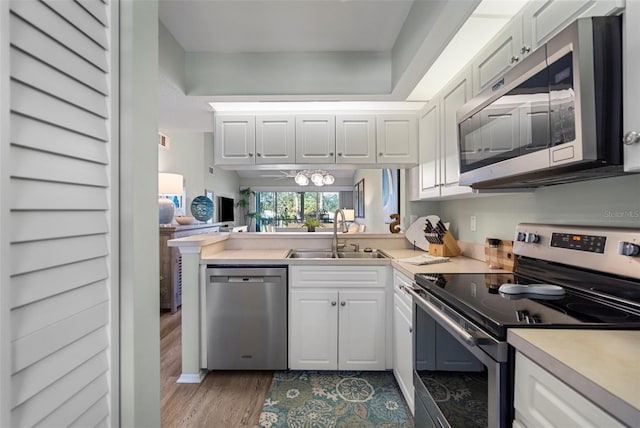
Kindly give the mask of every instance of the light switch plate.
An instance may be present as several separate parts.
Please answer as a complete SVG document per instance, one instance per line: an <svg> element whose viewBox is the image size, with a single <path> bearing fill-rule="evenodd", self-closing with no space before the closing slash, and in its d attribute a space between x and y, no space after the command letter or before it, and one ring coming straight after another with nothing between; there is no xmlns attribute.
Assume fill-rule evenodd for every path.
<svg viewBox="0 0 640 428"><path fill-rule="evenodd" d="M470 216L470 230L474 232L478 230L477 229L476 217L477 216L474 215Z"/></svg>

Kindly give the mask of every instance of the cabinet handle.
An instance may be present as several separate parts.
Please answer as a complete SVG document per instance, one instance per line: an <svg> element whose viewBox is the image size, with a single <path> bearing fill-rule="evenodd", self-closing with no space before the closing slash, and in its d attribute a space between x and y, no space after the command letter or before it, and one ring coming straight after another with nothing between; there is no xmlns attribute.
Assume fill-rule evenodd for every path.
<svg viewBox="0 0 640 428"><path fill-rule="evenodd" d="M524 45L521 49L521 53L524 54L529 53L531 51L531 47Z"/></svg>
<svg viewBox="0 0 640 428"><path fill-rule="evenodd" d="M253 157L253 153L248 153L249 158L250 157Z"/></svg>
<svg viewBox="0 0 640 428"><path fill-rule="evenodd" d="M342 154L343 153L339 152L338 151L337 156L341 157L339 156L342 156Z"/></svg>
<svg viewBox="0 0 640 428"><path fill-rule="evenodd" d="M332 306L336 306L337 302L336 301L332 301L331 304Z"/></svg>
<svg viewBox="0 0 640 428"><path fill-rule="evenodd" d="M334 152L330 152L329 155L330 156L334 156Z"/></svg>
<svg viewBox="0 0 640 428"><path fill-rule="evenodd" d="M632 131L628 131L625 135L623 139L624 144L627 145L632 145L638 143L640 143L640 132Z"/></svg>
<svg viewBox="0 0 640 428"><path fill-rule="evenodd" d="M261 157L261 153L257 152L259 153L256 153L256 156Z"/></svg>
<svg viewBox="0 0 640 428"><path fill-rule="evenodd" d="M510 61L511 64L515 63L519 61L519 57L517 56L512 56L510 60Z"/></svg>
<svg viewBox="0 0 640 428"><path fill-rule="evenodd" d="M343 301L339 304L344 307L346 304L346 303L347 302Z"/></svg>
<svg viewBox="0 0 640 428"><path fill-rule="evenodd" d="M413 332L413 328L411 326L409 329L409 333L412 333Z"/></svg>
<svg viewBox="0 0 640 428"><path fill-rule="evenodd" d="M381 153L380 151L379 156L382 157L383 155L382 151Z"/></svg>

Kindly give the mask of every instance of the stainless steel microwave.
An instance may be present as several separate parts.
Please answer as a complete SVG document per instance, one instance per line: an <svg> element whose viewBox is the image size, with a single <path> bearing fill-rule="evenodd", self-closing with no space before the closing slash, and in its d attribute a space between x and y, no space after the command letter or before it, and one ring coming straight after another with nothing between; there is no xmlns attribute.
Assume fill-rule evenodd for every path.
<svg viewBox="0 0 640 428"><path fill-rule="evenodd" d="M583 18L577 20L510 70L492 86L464 105L457 112L458 134L460 164L460 184L479 189L522 188L550 185L623 174L622 110L622 25L620 16Z"/></svg>

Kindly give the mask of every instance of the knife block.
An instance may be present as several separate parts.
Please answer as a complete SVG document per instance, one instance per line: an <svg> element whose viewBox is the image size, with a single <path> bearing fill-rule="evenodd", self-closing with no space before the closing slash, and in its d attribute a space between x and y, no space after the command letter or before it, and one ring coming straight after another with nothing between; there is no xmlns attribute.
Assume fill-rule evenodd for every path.
<svg viewBox="0 0 640 428"><path fill-rule="evenodd" d="M461 254L461 250L457 244L457 241L450 231L446 231L442 238L444 244L437 244L429 243L429 254L433 256L448 257L453 257L457 256Z"/></svg>

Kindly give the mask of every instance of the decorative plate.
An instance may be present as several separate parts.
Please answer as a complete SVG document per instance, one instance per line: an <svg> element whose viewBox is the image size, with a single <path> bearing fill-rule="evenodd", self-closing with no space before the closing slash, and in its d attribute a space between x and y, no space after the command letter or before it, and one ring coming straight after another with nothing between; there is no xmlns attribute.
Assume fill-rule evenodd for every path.
<svg viewBox="0 0 640 428"><path fill-rule="evenodd" d="M213 212L214 206L212 200L205 196L199 196L194 198L191 204L191 213L197 220L205 222L209 220L213 217Z"/></svg>

